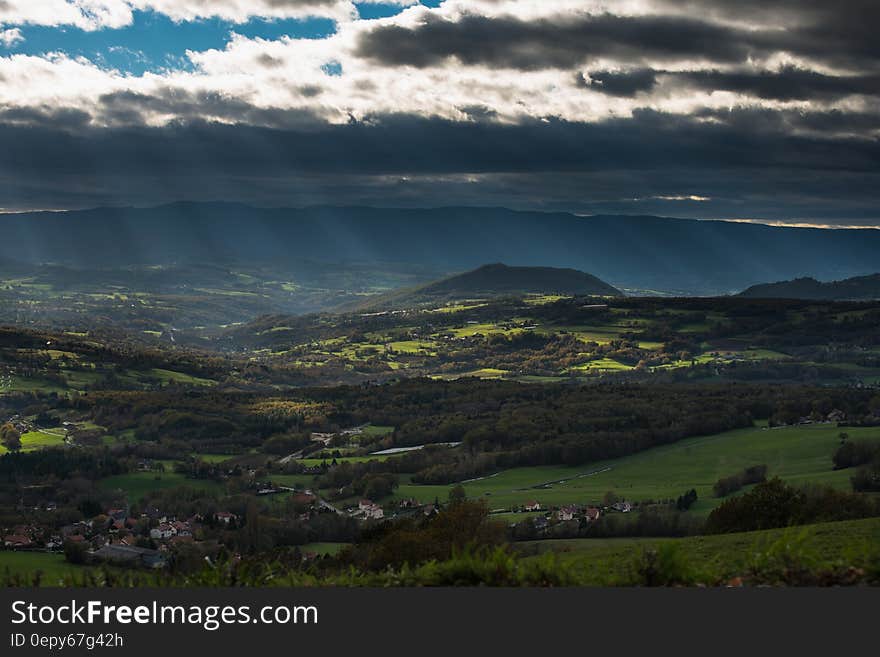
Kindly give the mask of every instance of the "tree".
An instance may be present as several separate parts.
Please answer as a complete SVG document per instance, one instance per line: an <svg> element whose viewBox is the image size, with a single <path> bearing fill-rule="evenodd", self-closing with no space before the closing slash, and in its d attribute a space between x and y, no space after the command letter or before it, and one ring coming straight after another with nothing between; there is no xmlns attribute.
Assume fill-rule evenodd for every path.
<svg viewBox="0 0 880 657"><path fill-rule="evenodd" d="M68 540L64 542L64 550L65 558L68 563L80 565L85 563L87 559L87 547L82 543L78 543Z"/></svg>
<svg viewBox="0 0 880 657"><path fill-rule="evenodd" d="M676 503L676 508L680 511L687 511L697 500L697 493L695 489L692 489L683 495L678 497Z"/></svg>
<svg viewBox="0 0 880 657"><path fill-rule="evenodd" d="M448 501L450 505L455 505L462 502L466 500L466 493L464 489L461 485L457 485L450 490L448 496Z"/></svg>
<svg viewBox="0 0 880 657"><path fill-rule="evenodd" d="M8 422L0 426L0 443L8 450L12 452L18 451L22 448L21 439L21 433L10 423Z"/></svg>

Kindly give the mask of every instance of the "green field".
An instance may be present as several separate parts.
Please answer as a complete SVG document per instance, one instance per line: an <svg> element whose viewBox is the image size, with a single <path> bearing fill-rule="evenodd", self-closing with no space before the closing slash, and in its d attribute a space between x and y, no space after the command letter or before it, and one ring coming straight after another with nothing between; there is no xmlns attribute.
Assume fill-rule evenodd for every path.
<svg viewBox="0 0 880 657"><path fill-rule="evenodd" d="M393 433L395 427L391 426L375 425L369 425L363 428L362 435L370 437L382 437Z"/></svg>
<svg viewBox="0 0 880 657"><path fill-rule="evenodd" d="M300 546L300 550L304 553L311 552L321 556L326 555L334 556L350 544L347 543L317 542Z"/></svg>
<svg viewBox="0 0 880 657"><path fill-rule="evenodd" d="M53 430L53 432L43 431L35 431L26 433L21 436L22 451L32 451L49 447L64 445L64 435L62 430ZM0 445L0 455L4 454L8 451L4 446Z"/></svg>
<svg viewBox="0 0 880 657"><path fill-rule="evenodd" d="M221 463L230 459L234 458L234 455L226 454L203 454L193 453L192 456L204 462L214 464Z"/></svg>
<svg viewBox="0 0 880 657"><path fill-rule="evenodd" d="M40 586L60 586L62 579L66 576L81 576L85 569L80 566L75 566L67 563L62 553L0 551L0 577L4 578L8 575L20 577L30 584L37 573L41 573Z"/></svg>
<svg viewBox="0 0 880 657"><path fill-rule="evenodd" d="M159 379L163 384L176 383L188 385L205 386L212 386L217 385L215 381L197 377L183 373L159 368L154 368L143 373L143 377ZM132 373L136 375L141 373Z"/></svg>
<svg viewBox="0 0 880 657"><path fill-rule="evenodd" d="M385 461L391 458L402 456L404 454L394 454L390 455L364 456L341 456L335 459L337 464L350 463L365 463L371 461ZM334 460L333 458L305 458L295 461L307 467L319 466L325 463L331 465Z"/></svg>
<svg viewBox="0 0 880 657"><path fill-rule="evenodd" d="M270 478L273 484L288 487L310 488L313 484L314 479L314 475L308 474L272 474Z"/></svg>
<svg viewBox="0 0 880 657"><path fill-rule="evenodd" d="M622 458L575 467L543 466L507 470L494 476L463 484L468 498L485 498L491 509L509 508L535 499L545 506L573 503L598 503L608 490L630 501L674 499L691 488L696 488L699 500L692 510L705 514L719 502L712 494L712 487L719 478L732 475L751 465L767 464L769 477L778 476L794 484L821 483L849 490L852 470L832 470L831 456L839 444L840 429L832 425L809 425L775 429L754 428L732 431L712 436L689 439ZM397 498L413 497L426 503L436 499L445 500L452 486L424 486L402 483L396 493ZM880 440L880 429L845 429L851 440Z"/></svg>
<svg viewBox="0 0 880 657"><path fill-rule="evenodd" d="M556 553L562 564L586 584L599 586L626 582L632 577L634 566L645 550L665 545L675 545L683 562L709 580L723 580L746 574L750 567L765 564L780 555L826 566L840 562L849 566L864 567L870 559L876 559L880 542L880 517L862 520L826 523L781 529L711 536L699 536L677 539L638 538L549 540L518 543L516 548L527 554L551 552Z"/></svg>
<svg viewBox="0 0 880 657"><path fill-rule="evenodd" d="M214 481L190 479L181 474L170 472L161 473L143 472L138 472L121 475L105 478L99 482L99 487L109 491L120 489L124 491L129 501L134 502L139 500L147 494L153 491L179 487L184 486L209 491L221 491L221 486Z"/></svg>

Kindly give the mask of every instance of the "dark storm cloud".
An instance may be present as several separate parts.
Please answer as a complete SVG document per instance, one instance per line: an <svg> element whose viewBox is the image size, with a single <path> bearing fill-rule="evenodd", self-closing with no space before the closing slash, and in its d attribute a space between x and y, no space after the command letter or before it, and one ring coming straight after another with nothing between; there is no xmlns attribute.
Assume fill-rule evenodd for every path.
<svg viewBox="0 0 880 657"><path fill-rule="evenodd" d="M0 124L35 126L45 126L50 129L61 130L76 130L88 125L92 118L90 114L80 109L74 108L54 108L46 106L40 107L0 107Z"/></svg>
<svg viewBox="0 0 880 657"><path fill-rule="evenodd" d="M467 65L484 64L488 66L532 70L547 68L572 68L598 57L616 57L631 61L646 59L676 59L688 57L708 57L716 61L743 62L755 48L746 31L685 18L661 16L623 17L607 14L599 16L546 20L521 20L514 17L491 18L472 14L455 21L434 17L413 29L391 25L372 30L362 35L358 48L359 55L388 65L426 67L440 64L452 57Z"/></svg>
<svg viewBox="0 0 880 657"><path fill-rule="evenodd" d="M360 77L358 67L347 68L338 82L367 97L365 105L341 103L333 87L288 80L281 98L315 110L255 107L244 96L161 87L147 94L127 90L104 95L81 108L0 106L0 207L83 207L95 205L219 199L278 205L367 203L375 205L497 204L510 207L585 212L634 212L705 217L806 218L844 223L880 223L877 190L880 186L880 41L874 33L880 21L880 1L743 0L739 2L650 0L667 13L653 16L559 15L537 19L467 15L453 21L427 11L423 23L410 27L375 21L359 32L355 53L377 65L428 68L449 63L533 71L551 69L561 74L540 77L563 80L558 102L543 88L540 101L510 110L519 94L529 94L528 75L502 102L470 90L440 98L450 87L438 86L438 111L459 110L460 122L419 115L434 111L430 103L410 114L372 116L332 126L323 117L334 111L368 112L373 96L382 96L386 74ZM697 107L687 116L637 108L641 105L691 107L695 92L727 91L734 95L731 108ZM245 54L254 73L285 85L282 49ZM334 4L335 0L276 0L275 6ZM577 117L579 99L583 100L583 123L554 119L553 111ZM606 104L632 117L598 121ZM614 103L574 90L573 85L617 97ZM776 67L790 55L799 66ZM780 104L799 100L796 110ZM166 127L144 127L168 120Z"/></svg>
<svg viewBox="0 0 880 657"><path fill-rule="evenodd" d="M148 95L130 91L123 91L102 95L99 99L101 120L111 124L142 125L146 122L145 117L152 114L171 115L184 122L208 118L226 122L262 126L270 125L281 128L305 127L322 123L311 110L303 109L288 109L256 107L241 99L215 92L191 92L171 87L163 87ZM303 97L314 97L320 93L320 89L306 85L295 90Z"/></svg>
<svg viewBox="0 0 880 657"><path fill-rule="evenodd" d="M657 72L649 68L616 72L602 71L595 71L590 73L590 79L588 83L580 72L576 76L576 82L579 86L614 96L625 97L634 97L639 93L651 91L657 86Z"/></svg>
<svg viewBox="0 0 880 657"><path fill-rule="evenodd" d="M787 118L803 114L744 110L701 112L696 118L642 110L631 119L619 119L590 124L537 120L517 125L482 122L461 123L401 115L375 117L367 121L334 126L318 124L301 129L284 130L200 122L170 125L164 128L84 129L73 133L39 127L4 126L0 130L4 147L0 153L0 166L9 171L18 154L39 152L40 158L29 157L42 172L81 170L147 172L151 170L247 171L267 175L277 172L363 173L367 174L544 171L587 171L605 168L659 168L673 166L751 167L790 166L794 168L872 170L880 166L880 144L876 140L793 135L786 133ZM845 124L851 120L864 121L862 115L841 114L820 119ZM712 116L713 122L696 120Z"/></svg>
<svg viewBox="0 0 880 657"><path fill-rule="evenodd" d="M863 135L880 130L880 114L873 112L847 112L835 109L806 112L795 110L776 110L765 108L742 107L731 109L700 109L693 115L696 119L710 118L715 121L720 121L736 132L752 132L757 136L808 132L821 137L823 142L829 144L835 143L834 135ZM876 139L871 140L860 139L865 143L879 144Z"/></svg>
<svg viewBox="0 0 880 657"><path fill-rule="evenodd" d="M782 101L818 99L823 100L853 95L867 95L880 96L880 74L840 76L827 75L794 67L786 67L776 71L746 71L738 72L711 70L676 72L647 69L639 69L617 72L600 71L589 73L593 84L587 85L584 81L583 76L579 76L579 82L593 90L616 96L633 97L639 93L652 91L660 82L675 87L684 87L708 91L728 91L759 98Z"/></svg>
<svg viewBox="0 0 880 657"><path fill-rule="evenodd" d="M679 15L618 16L610 14L534 20L524 20L511 16L493 18L469 14L455 21L430 15L423 23L412 28L390 25L365 32L360 38L357 54L386 65L424 67L438 65L452 58L466 65L481 64L493 67L532 70L551 68L574 68L604 56L630 63L700 59L721 63L743 63L754 57L779 52L790 52L836 63L875 67L880 53L880 39L876 38L875 27L880 21L880 3L844 2L843 7L851 5L859 14L840 17L836 11L823 11L813 2L799 16L804 21L781 25L755 24L752 29ZM736 7L746 4L756 8L753 15L746 9L733 13L722 5L710 3L692 15L703 16L714 7L717 13L744 21L765 11L783 17L795 12L794 3L780 3L773 11L774 3L737 3Z"/></svg>
<svg viewBox="0 0 880 657"><path fill-rule="evenodd" d="M281 205L301 205L309 202L431 205L468 202L582 211L636 211L699 216L803 216L877 218L876 190L880 180L880 144L875 140L791 135L773 117L740 112L714 113L711 121L644 111L634 117L595 124L535 121L521 125L502 125L488 121L461 123L404 116L382 116L363 123L284 130L196 122L159 128L140 128L60 130L46 126L0 126L0 180L0 207L88 206L186 198L243 200ZM693 195L713 197L708 203L674 202L673 197ZM851 121L854 117L838 116L837 121Z"/></svg>

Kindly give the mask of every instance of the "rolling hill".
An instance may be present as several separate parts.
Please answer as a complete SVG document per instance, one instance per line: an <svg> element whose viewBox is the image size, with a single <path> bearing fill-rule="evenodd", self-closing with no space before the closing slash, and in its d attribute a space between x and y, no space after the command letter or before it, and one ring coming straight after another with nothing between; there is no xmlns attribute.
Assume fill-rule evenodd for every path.
<svg viewBox="0 0 880 657"><path fill-rule="evenodd" d="M577 270L548 267L514 267L496 263L482 266L476 269L417 287L397 291L369 300L358 308L411 307L427 303L440 303L453 300L490 298L502 296L532 294L584 295L601 296L623 296L621 291L594 276Z"/></svg>
<svg viewBox="0 0 880 657"><path fill-rule="evenodd" d="M871 275L830 282L820 282L813 278L799 278L794 280L753 286L742 292L739 296L755 298L775 298L821 300L871 300L880 299L880 273Z"/></svg>

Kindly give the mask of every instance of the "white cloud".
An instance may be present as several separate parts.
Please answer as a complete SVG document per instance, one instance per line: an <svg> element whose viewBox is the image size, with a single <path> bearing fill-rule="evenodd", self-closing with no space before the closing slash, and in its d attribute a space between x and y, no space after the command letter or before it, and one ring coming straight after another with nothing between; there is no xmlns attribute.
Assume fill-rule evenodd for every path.
<svg viewBox="0 0 880 657"><path fill-rule="evenodd" d="M0 24L15 25L34 24L48 26L71 26L90 31L105 28L119 28L130 24L132 20L131 4L125 0L5 0L0 5Z"/></svg>
<svg viewBox="0 0 880 657"><path fill-rule="evenodd" d="M16 28L10 28L12 29L0 30L0 44L8 48L12 47L24 41L25 40L20 29Z"/></svg>
<svg viewBox="0 0 880 657"><path fill-rule="evenodd" d="M229 115L229 104L263 110L303 111L335 124L387 113L405 113L460 121L487 120L511 123L527 119L553 118L591 122L613 117L628 117L640 109L686 115L701 109L722 110L740 106L804 110L816 107L815 103L769 101L726 91L686 91L661 84L653 91L634 98L616 97L578 85L575 71L554 69L531 71L504 70L481 65L463 66L451 61L422 68L385 66L359 57L357 45L362 33L390 24L413 27L432 13L453 19L478 11L490 16L511 14L532 19L584 11L603 12L609 3L580 0L539 1L535 0L448 0L438 10L414 5L395 17L372 21L342 21L336 34L324 39L260 39L235 35L223 49L187 53L194 70L129 75L57 52L42 57L22 56L0 57L0 107L73 108L88 112L98 124L137 120L156 125L191 117L192 102L186 108L187 115L176 113L174 99L209 96L230 101L223 107L204 105L201 119L231 121L245 119ZM132 8L153 8L181 21L214 14L235 22L252 15L289 16L332 8L349 18L354 6L349 2L310 0L80 0L72 2L6 0L6 6L31 12L32 21L50 20L37 12L37 6L55 5L57 19L82 26L124 22ZM162 96L162 103L144 103L139 114L108 112L102 97L125 92L136 97ZM614 4L615 10L636 13L653 10L648 2L627 0ZM662 62L665 69L698 70L707 63L683 60L678 63ZM610 59L595 62L596 70L626 69L628 62ZM845 99L825 102L824 109L852 107L853 101ZM341 65L342 75L329 76L323 67L332 61ZM246 120L270 123L277 114L266 113ZM751 64L763 71L763 62Z"/></svg>
<svg viewBox="0 0 880 657"><path fill-rule="evenodd" d="M3 0L0 4L0 25L14 25L71 26L90 31L125 27L132 24L134 10L151 11L165 15L175 21L191 21L208 18L217 18L236 23L246 22L252 18L279 19L300 19L310 17L324 17L343 22L357 19L357 9L351 0ZM365 0L367 4L390 4L403 7L414 4L419 0Z"/></svg>

